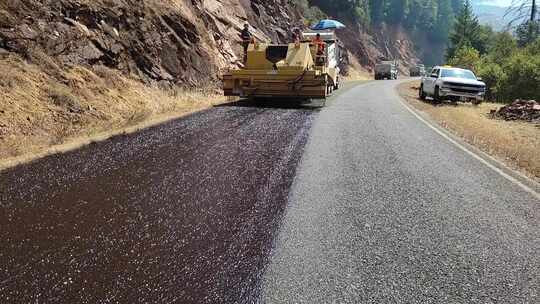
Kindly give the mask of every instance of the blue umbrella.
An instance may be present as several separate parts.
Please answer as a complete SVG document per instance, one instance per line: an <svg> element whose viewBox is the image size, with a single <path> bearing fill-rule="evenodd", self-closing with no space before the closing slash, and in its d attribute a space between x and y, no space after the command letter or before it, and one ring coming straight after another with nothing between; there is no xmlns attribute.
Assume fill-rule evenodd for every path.
<svg viewBox="0 0 540 304"><path fill-rule="evenodd" d="M312 30L317 30L336 29L345 28L346 26L340 22L335 20L334 20L327 19L319 21L314 27L313 25Z"/></svg>

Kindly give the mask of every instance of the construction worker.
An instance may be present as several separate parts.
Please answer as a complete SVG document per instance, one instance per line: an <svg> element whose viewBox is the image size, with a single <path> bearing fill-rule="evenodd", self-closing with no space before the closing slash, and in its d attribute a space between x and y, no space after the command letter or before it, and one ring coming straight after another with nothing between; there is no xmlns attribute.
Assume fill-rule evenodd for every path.
<svg viewBox="0 0 540 304"><path fill-rule="evenodd" d="M240 37L242 40L242 44L244 51L244 55L243 59L245 63L247 60L247 53L249 45L252 41L253 39L252 35L249 30L249 24L245 23L244 28L241 32Z"/></svg>
<svg viewBox="0 0 540 304"><path fill-rule="evenodd" d="M316 64L321 64L321 60L323 64L324 62L324 53L326 44L322 39L320 34L318 32L312 42L316 47L316 52L317 57L316 60Z"/></svg>
<svg viewBox="0 0 540 304"><path fill-rule="evenodd" d="M298 44L300 41L299 37L298 36L294 31L291 35L292 39L292 43Z"/></svg>
<svg viewBox="0 0 540 304"><path fill-rule="evenodd" d="M300 43L300 42L302 38L302 34L299 28L294 28L291 32L292 42L295 43Z"/></svg>

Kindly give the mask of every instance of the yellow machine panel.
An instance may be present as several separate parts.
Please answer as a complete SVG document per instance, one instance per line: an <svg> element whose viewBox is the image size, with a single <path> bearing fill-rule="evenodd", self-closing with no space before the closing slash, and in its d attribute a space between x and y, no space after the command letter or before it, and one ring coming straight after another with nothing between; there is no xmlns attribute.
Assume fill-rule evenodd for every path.
<svg viewBox="0 0 540 304"><path fill-rule="evenodd" d="M244 68L232 71L223 77L223 88L226 96L254 97L291 97L300 99L325 98L337 87L337 70L326 66L322 64L316 65L314 61L316 48L311 43L293 43L286 45L254 44L249 45L247 56L247 60Z"/></svg>

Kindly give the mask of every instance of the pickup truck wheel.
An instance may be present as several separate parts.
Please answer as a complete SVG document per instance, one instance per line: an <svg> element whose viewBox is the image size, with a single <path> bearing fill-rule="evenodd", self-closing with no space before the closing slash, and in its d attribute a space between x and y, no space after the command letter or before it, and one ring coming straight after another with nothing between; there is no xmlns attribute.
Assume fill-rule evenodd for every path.
<svg viewBox="0 0 540 304"><path fill-rule="evenodd" d="M426 99L426 95L423 89L423 85L421 85L419 91L419 96L421 100L425 101Z"/></svg>
<svg viewBox="0 0 540 304"><path fill-rule="evenodd" d="M441 102L441 98L439 94L439 88L440 87L436 86L434 92L434 97L433 95L434 103L439 103Z"/></svg>

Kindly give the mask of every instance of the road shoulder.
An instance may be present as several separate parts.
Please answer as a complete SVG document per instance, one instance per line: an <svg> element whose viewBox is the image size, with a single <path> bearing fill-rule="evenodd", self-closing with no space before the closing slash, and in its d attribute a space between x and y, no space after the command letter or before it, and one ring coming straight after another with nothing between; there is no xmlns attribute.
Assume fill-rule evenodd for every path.
<svg viewBox="0 0 540 304"><path fill-rule="evenodd" d="M502 149L497 149L496 142L481 132L475 132L477 129L471 128L464 132L463 128L469 127L458 119L452 120L452 114L456 115L460 111L467 111L466 106L460 105L456 106L448 105L447 109L456 109L453 114L441 113L446 110L444 106L434 106L419 100L411 88L417 86L416 81L405 81L394 87L403 105L412 113L442 136L446 138L480 160L485 161L487 166L493 166L493 169L514 182L520 183L531 190L536 197L540 197L540 178L536 162L539 157L534 151L540 150L540 131L531 136L537 136L532 140L527 142L525 149L532 149L532 152L522 151L520 155L523 159L516 159L515 153ZM520 123L501 121L494 122L501 125L510 125L518 130L525 128L530 132L531 128L527 123ZM493 121L485 116L476 114L483 109L477 109L469 112L471 116L476 115L474 125L488 121ZM507 140L514 140L504 133L501 137ZM519 142L514 142L514 149L520 149ZM493 132L501 130L497 128ZM527 155L529 159L524 159Z"/></svg>

